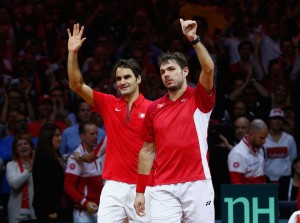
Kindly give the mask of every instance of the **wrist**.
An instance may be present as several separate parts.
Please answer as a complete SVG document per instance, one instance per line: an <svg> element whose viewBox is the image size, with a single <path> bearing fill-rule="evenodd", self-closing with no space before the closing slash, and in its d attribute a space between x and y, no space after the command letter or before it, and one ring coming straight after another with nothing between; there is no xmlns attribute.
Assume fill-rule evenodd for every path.
<svg viewBox="0 0 300 223"><path fill-rule="evenodd" d="M190 41L191 45L194 45L201 41L200 36L198 35L196 35L196 38L194 40Z"/></svg>
<svg viewBox="0 0 300 223"><path fill-rule="evenodd" d="M138 174L137 176L136 191L138 193L144 193L146 188L149 175L142 174Z"/></svg>

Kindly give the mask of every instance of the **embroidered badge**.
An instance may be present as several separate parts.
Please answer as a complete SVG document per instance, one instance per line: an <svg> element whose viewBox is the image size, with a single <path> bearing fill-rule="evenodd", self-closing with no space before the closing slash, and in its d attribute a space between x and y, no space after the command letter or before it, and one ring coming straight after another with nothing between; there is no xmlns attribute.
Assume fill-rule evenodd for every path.
<svg viewBox="0 0 300 223"><path fill-rule="evenodd" d="M233 165L234 168L238 168L240 166L239 162L234 162Z"/></svg>
<svg viewBox="0 0 300 223"><path fill-rule="evenodd" d="M72 169L72 170L76 168L74 167L76 167L74 163L73 163L71 164L70 165L70 169Z"/></svg>
<svg viewBox="0 0 300 223"><path fill-rule="evenodd" d="M144 119L145 117L145 113L141 113L141 111L138 115L138 118L140 118Z"/></svg>

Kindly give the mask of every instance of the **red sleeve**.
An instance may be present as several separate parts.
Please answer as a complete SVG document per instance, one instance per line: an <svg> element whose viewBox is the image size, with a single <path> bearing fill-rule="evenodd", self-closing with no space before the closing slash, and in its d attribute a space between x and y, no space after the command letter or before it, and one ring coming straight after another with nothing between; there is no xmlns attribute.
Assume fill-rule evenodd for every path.
<svg viewBox="0 0 300 223"><path fill-rule="evenodd" d="M65 173L64 185L64 189L67 195L72 199L74 203L78 205L83 205L84 207L87 203L87 200L85 199L83 195L78 192L75 186L76 186L78 181L80 177L76 175L68 173Z"/></svg>
<svg viewBox="0 0 300 223"><path fill-rule="evenodd" d="M231 184L247 184L247 182L245 178L245 174L240 172L230 172L230 176Z"/></svg>

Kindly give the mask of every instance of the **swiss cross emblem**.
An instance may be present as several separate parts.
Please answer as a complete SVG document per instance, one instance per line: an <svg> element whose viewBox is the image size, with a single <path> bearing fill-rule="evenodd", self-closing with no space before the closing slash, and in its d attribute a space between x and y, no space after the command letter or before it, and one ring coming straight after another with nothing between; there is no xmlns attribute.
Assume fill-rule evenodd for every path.
<svg viewBox="0 0 300 223"><path fill-rule="evenodd" d="M70 169L73 169L71 170L75 169L75 164L73 163L71 164L70 165Z"/></svg>
<svg viewBox="0 0 300 223"><path fill-rule="evenodd" d="M145 118L145 113L139 113L138 118Z"/></svg>
<svg viewBox="0 0 300 223"><path fill-rule="evenodd" d="M234 162L233 165L234 168L238 168L240 166L239 162Z"/></svg>

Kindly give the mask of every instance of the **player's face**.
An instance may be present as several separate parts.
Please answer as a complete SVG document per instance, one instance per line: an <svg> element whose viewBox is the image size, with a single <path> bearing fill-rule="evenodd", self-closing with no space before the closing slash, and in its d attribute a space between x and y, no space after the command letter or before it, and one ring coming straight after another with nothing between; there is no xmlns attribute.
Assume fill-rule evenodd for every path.
<svg viewBox="0 0 300 223"><path fill-rule="evenodd" d="M188 73L188 68L181 69L179 65L173 61L171 60L169 60L169 61L163 64L161 64L160 68L160 72L163 83L168 90L171 91L177 91L181 89L184 83L186 83L186 77Z"/></svg>
<svg viewBox="0 0 300 223"><path fill-rule="evenodd" d="M139 76L136 78L134 74L131 69L127 68L122 68L118 67L116 71L116 83L121 95L130 95L136 93L138 90L138 86L141 81L141 77Z"/></svg>

